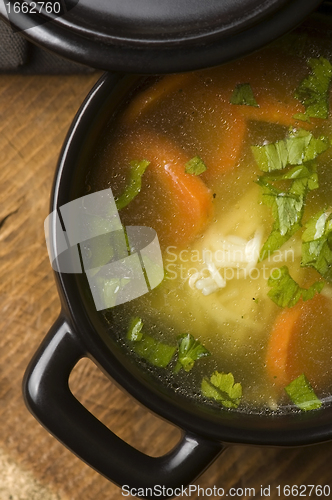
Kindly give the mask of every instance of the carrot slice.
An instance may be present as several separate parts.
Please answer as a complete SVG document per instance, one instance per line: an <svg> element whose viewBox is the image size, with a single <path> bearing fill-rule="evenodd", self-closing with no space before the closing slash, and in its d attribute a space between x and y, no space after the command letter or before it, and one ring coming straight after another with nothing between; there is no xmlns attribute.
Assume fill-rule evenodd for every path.
<svg viewBox="0 0 332 500"><path fill-rule="evenodd" d="M257 107L242 105L240 112L247 120L252 120L261 121L278 124L278 125L287 126L300 127L304 129L309 130L314 127L311 123L294 118L294 115L305 112L304 106L300 103L292 99L289 103L282 103L272 97L264 96L257 96L257 103L260 105Z"/></svg>
<svg viewBox="0 0 332 500"><path fill-rule="evenodd" d="M303 303L302 310L298 325L295 329L289 347L288 358L287 362L289 374L294 378L304 373L310 381L311 385L316 388L322 390L331 390L331 378L332 374L331 359L332 340L331 335L332 320L331 311L332 303L331 299L323 288L322 293L314 295L313 299Z"/></svg>
<svg viewBox="0 0 332 500"><path fill-rule="evenodd" d="M229 99L225 98L223 90L214 79L210 80L212 84L207 86L203 83L206 79L204 71L200 72L167 75L133 98L122 115L121 124L128 127L135 126L138 120L143 120L160 105L167 124L169 108L174 110L170 115L174 122L170 128L170 136L175 128L174 137L175 142L179 139L186 150L202 156L209 169L202 177L206 180L211 179L232 169L238 162L246 131L245 119L237 108L229 103ZM186 123L185 130L179 124L182 119Z"/></svg>
<svg viewBox="0 0 332 500"><path fill-rule="evenodd" d="M235 107L218 96L212 101L214 113L209 116L207 120L198 121L192 123L190 132L196 147L206 164L207 169L201 177L209 182L232 170L236 166L239 161L247 129L247 125L244 117Z"/></svg>
<svg viewBox="0 0 332 500"><path fill-rule="evenodd" d="M147 112L151 107L155 105L165 96L181 88L181 86L187 84L193 77L192 73L181 73L179 74L174 74L163 76L162 79L157 82L147 89L140 93L133 99L124 112L122 118L122 123L128 125L132 125L133 122Z"/></svg>
<svg viewBox="0 0 332 500"><path fill-rule="evenodd" d="M199 176L185 173L185 165L191 159L179 147L165 137L149 131L140 130L130 136L129 143L120 145L119 153L124 150L127 158L122 160L126 165L132 159L144 158L150 162L142 179L142 190L131 203L120 212L121 218L126 217L129 213L131 220L135 219L135 223L152 226L156 231L162 246L173 245L186 245L201 233L211 218L213 211L213 197L211 191Z"/></svg>
<svg viewBox="0 0 332 500"><path fill-rule="evenodd" d="M266 356L266 369L270 380L274 382L275 387L282 389L303 372L315 386L321 385L322 381L331 378L330 357L332 342L330 338L331 322L331 301L321 293L316 295L310 300L304 302L300 300L295 306L289 309L283 309L276 319L270 335ZM325 368L321 369L324 364Z"/></svg>
<svg viewBox="0 0 332 500"><path fill-rule="evenodd" d="M265 363L268 376L273 381L275 385L281 389L288 385L295 377L290 372L290 368L288 362L288 357L290 344L298 327L301 316L303 312L303 307L304 303L300 300L293 308L285 308L277 317L271 332L266 355L266 363Z"/></svg>

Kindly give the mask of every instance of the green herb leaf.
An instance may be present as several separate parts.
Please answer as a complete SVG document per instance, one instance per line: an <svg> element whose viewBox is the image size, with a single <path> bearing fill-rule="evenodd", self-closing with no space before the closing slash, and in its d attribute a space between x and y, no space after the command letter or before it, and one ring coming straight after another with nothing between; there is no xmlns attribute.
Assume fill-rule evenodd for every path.
<svg viewBox="0 0 332 500"><path fill-rule="evenodd" d="M265 259L270 257L273 253L275 251L280 248L283 244L287 242L291 236L297 232L301 228L300 224L294 224L290 230L283 235L281 235L280 230L275 223L271 232L263 246L261 250L259 260L262 261Z"/></svg>
<svg viewBox="0 0 332 500"><path fill-rule="evenodd" d="M330 140L324 136L316 138L308 131L300 129L291 132L285 139L272 143L264 145L251 147L254 157L260 169L265 172L270 172L283 169L288 165L300 165L305 162L313 160L330 146Z"/></svg>
<svg viewBox="0 0 332 500"><path fill-rule="evenodd" d="M138 341L142 340L143 334L142 330L143 326L143 322L141 318L136 317L134 318L133 318L130 324L127 334L127 339L131 341Z"/></svg>
<svg viewBox="0 0 332 500"><path fill-rule="evenodd" d="M234 383L234 376L230 373L226 374L215 371L209 379L205 377L202 381L201 386L201 390L203 395L208 398L213 399L221 404L225 407L230 408L236 408L239 406L242 395L242 387L240 383Z"/></svg>
<svg viewBox="0 0 332 500"><path fill-rule="evenodd" d="M310 117L309 117L304 113L298 113L294 115L293 114L293 118L296 120L298 120L310 123Z"/></svg>
<svg viewBox="0 0 332 500"><path fill-rule="evenodd" d="M329 115L328 92L332 76L332 67L329 61L323 57L317 58L313 58L309 59L308 64L312 71L300 84L294 96L302 102L306 109L305 116L310 117L326 119ZM302 114L293 117L302 119Z"/></svg>
<svg viewBox="0 0 332 500"><path fill-rule="evenodd" d="M283 169L283 170L265 174L258 179L260 179L266 182L273 182L285 180L305 179L310 178L313 176L317 177L316 170L313 162L307 162L309 163L294 166L289 169Z"/></svg>
<svg viewBox="0 0 332 500"><path fill-rule="evenodd" d="M259 146L252 146L251 148L256 162L261 170L265 172L270 172L275 170L279 170L285 168L288 163L288 153L286 140L281 140L275 143L272 143Z"/></svg>
<svg viewBox="0 0 332 500"><path fill-rule="evenodd" d="M315 269L330 283L332 283L332 215L331 211L320 211L311 218L306 224L306 229L302 236L302 260L301 265L304 267L311 267Z"/></svg>
<svg viewBox="0 0 332 500"><path fill-rule="evenodd" d="M281 307L293 307L302 297L302 301L311 300L316 293L320 293L324 286L324 282L316 282L307 289L300 287L291 277L287 266L283 266L279 269L275 269L271 274L268 280L268 285L272 289L267 293L274 303Z"/></svg>
<svg viewBox="0 0 332 500"><path fill-rule="evenodd" d="M205 164L202 159L198 156L195 156L185 164L185 173L196 175L200 175L201 174L207 170L207 168Z"/></svg>
<svg viewBox="0 0 332 500"><path fill-rule="evenodd" d="M137 355L141 357L151 364L158 367L165 368L171 361L177 349L177 346L172 346L159 341L151 336L146 334L142 331L143 327L143 320L137 317L132 319L127 334L127 339L133 343L132 346Z"/></svg>
<svg viewBox="0 0 332 500"><path fill-rule="evenodd" d="M262 247L259 260L263 260L284 244L301 226L301 222L304 210L306 196L308 191L318 188L318 178L316 170L316 166L314 162L308 162L305 164L293 167L289 169L266 174L260 177L257 182L262 188L262 197L264 203L272 208L272 213L274 218L274 222L272 230L267 240ZM279 190L272 182L277 183L281 181L289 181L288 189Z"/></svg>
<svg viewBox="0 0 332 500"><path fill-rule="evenodd" d="M171 346L167 344L161 342L150 336L146 334L143 334L141 340L134 343L133 349L139 356L143 358L148 362L157 367L166 368L171 361L177 349L177 346Z"/></svg>
<svg viewBox="0 0 332 500"><path fill-rule="evenodd" d="M130 162L130 176L129 183L125 190L120 197L116 199L116 205L118 210L120 210L127 206L137 195L141 189L141 180L144 173L150 162L146 160L134 160Z"/></svg>
<svg viewBox="0 0 332 500"><path fill-rule="evenodd" d="M316 395L313 389L304 374L302 374L288 385L285 389L286 392L294 404L299 408L304 411L308 411L318 409L322 406L322 402Z"/></svg>
<svg viewBox="0 0 332 500"><path fill-rule="evenodd" d="M272 211L275 221L273 230L278 230L282 236L286 235L292 228L295 224L299 224L301 219L304 205L304 194L295 194L291 192L291 189L281 191L273 186L259 179L258 183L263 189L263 202L272 208Z"/></svg>
<svg viewBox="0 0 332 500"><path fill-rule="evenodd" d="M179 337L179 341L178 360L174 370L175 374L179 372L182 367L187 373L193 368L195 361L205 356L209 356L210 352L197 340L190 334L184 334Z"/></svg>
<svg viewBox="0 0 332 500"><path fill-rule="evenodd" d="M257 107L259 107L254 96L251 86L249 83L247 83L237 84L232 94L231 98L230 103L236 105L247 105Z"/></svg>

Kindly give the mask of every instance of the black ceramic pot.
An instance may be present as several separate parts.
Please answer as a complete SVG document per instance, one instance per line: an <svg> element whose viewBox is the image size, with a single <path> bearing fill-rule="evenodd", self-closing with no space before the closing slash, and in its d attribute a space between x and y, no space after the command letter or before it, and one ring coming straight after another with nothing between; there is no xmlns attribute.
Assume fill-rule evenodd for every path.
<svg viewBox="0 0 332 500"><path fill-rule="evenodd" d="M230 443L262 445L295 446L321 442L332 438L332 406L325 405L318 411L304 413L298 412L281 415L244 413L209 407L191 401L167 388L159 386L156 380L136 366L104 327L98 316L89 307L89 299L84 291L84 279L77 275L55 273L62 304L61 314L43 342L27 370L24 381L24 393L27 406L40 422L57 438L77 455L102 474L120 486L126 484L136 488L147 488L159 484L172 489L191 483ZM141 453L121 440L86 410L75 398L69 390L68 381L71 371L81 357L89 357L110 377L137 400L153 412L178 426L183 432L183 438L173 451L160 458L152 458ZM119 102L123 99L137 77L105 74L94 87L83 104L72 125L62 150L53 189L51 212L82 195L85 176L97 144L98 138ZM53 234L53 240L57 241L57 235ZM118 325L112 325L115 333ZM54 226L52 232L59 230Z"/></svg>
<svg viewBox="0 0 332 500"><path fill-rule="evenodd" d="M166 73L187 71L217 65L249 53L279 37L297 26L324 1L322 0L211 0L205 3L200 0L170 0L159 2L152 0L123 0L119 1L99 0L54 0L45 3L45 7L36 10L26 7L29 2L23 1L25 8L19 8L16 0L0 1L0 16L25 35L29 40L62 56L89 66L109 71L121 71L141 73ZM326 0L320 12L325 12L331 2ZM53 10L49 8L52 2L57 8Z"/></svg>

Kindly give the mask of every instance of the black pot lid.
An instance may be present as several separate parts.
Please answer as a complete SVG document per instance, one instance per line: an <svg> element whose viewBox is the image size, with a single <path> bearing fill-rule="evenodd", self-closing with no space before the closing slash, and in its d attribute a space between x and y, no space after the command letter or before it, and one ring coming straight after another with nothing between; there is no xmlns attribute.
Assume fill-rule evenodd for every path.
<svg viewBox="0 0 332 500"><path fill-rule="evenodd" d="M16 29L21 30L30 40L63 56L90 66L106 70L127 71L141 73L158 73L186 71L216 65L238 57L254 50L280 36L295 27L323 1L321 0L58 0L46 1L44 6L49 5L48 11L36 12L26 12L27 9L14 8L15 0L0 0L0 14L8 19ZM35 3L20 0L27 5ZM12 11L8 14L8 3Z"/></svg>

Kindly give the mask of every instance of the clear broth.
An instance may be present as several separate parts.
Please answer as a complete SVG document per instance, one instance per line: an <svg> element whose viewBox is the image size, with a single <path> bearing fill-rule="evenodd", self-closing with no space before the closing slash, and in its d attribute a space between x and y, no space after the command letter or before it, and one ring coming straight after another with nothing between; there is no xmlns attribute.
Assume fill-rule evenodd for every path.
<svg viewBox="0 0 332 500"><path fill-rule="evenodd" d="M261 189L255 182L261 173L251 153L251 146L284 139L289 128L308 128L308 123L294 120L292 110L301 110L301 104L293 97L298 85L308 73L307 57L328 56L326 45L301 33L295 47L293 35L249 57L220 67L187 74L142 79L120 111L110 121L95 156L95 164L87 179L88 189L94 191L111 187L115 196L120 196L128 182L130 160L157 157L156 150L169 151L170 157L179 162L198 156L204 160L208 170L199 176L213 194L213 215L195 235L192 230L193 220L181 220L178 203L169 194L153 169L147 169L142 178L142 190L120 214L123 225L146 225L156 229L163 252L165 279L158 287L132 302L103 312L104 317L120 325L120 340L136 362L151 371L166 384L190 397L204 399L200 390L201 379L215 372L232 373L236 382L242 383L243 395L239 409L282 411L291 404L279 381L267 374L266 359L270 336L281 310L267 295L269 288L267 281L272 269L286 264L292 277L304 288L322 278L314 269L301 267L301 238L303 227L269 258L256 264L250 275L244 277L239 268L227 268L221 272L232 274L225 287L207 295L189 284L190 277L204 268L204 251L214 256L222 239L235 241L239 238L249 241L260 230L263 243L271 231L273 220L271 209L262 203ZM332 288L326 283L323 294L314 297L297 322L296 331L289 342L286 365L287 384L304 372L319 398L328 398L332 391ZM146 332L167 344L176 344L178 334L190 333L212 353L196 361L191 371L174 374L174 361L166 369L154 368L136 354L125 337L132 317L141 317ZM317 158L320 188L307 195L302 225L316 212L330 205L332 196L331 147ZM259 108L229 104L235 85L248 82L260 103ZM332 119L313 120L309 128L314 135L331 137Z"/></svg>

